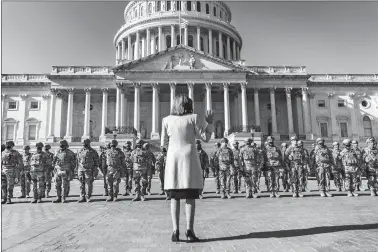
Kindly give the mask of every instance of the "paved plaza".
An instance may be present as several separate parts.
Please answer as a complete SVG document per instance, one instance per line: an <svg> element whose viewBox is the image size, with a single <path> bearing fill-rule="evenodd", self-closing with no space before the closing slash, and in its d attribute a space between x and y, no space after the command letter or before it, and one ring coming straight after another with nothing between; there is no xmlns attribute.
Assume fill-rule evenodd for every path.
<svg viewBox="0 0 378 252"><path fill-rule="evenodd" d="M2 252L42 251L46 252L55 251L150 251L154 252L183 251L260 251L268 252L311 251L359 251L374 252L378 251L378 197L370 197L368 191L361 193L361 197L353 198L346 197L346 192L336 193L334 198L322 198L314 191L307 193L305 198L292 198L290 193L282 193L283 197L271 199L268 193L262 193L260 199L245 199L243 194L237 194L235 198L222 200L215 192L214 180L210 177L206 182L206 199L197 201L195 232L203 240L199 243L191 244L184 241L177 243L170 242L171 234L170 203L157 194L159 186L158 180L154 178L152 191L156 194L149 196L146 202L131 202L131 196L120 196L118 202L105 202L105 197L101 196L103 192L102 180L95 181L93 203L75 203L79 198L79 184L77 180L72 181L71 195L67 204L51 204L52 197L41 204L29 204L29 199L14 199L15 204L2 206ZM184 234L186 229L184 210L182 202L180 225L181 239L185 238ZM311 180L309 189L315 189L315 181ZM18 186L15 190L15 197L20 194ZM264 181L261 186L265 190ZM122 181L121 188L125 185Z"/></svg>

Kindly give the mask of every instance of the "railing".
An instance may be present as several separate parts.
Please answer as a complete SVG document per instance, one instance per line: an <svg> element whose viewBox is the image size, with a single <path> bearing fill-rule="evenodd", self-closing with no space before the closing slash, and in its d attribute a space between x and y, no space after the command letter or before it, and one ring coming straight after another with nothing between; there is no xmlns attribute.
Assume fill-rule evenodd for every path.
<svg viewBox="0 0 378 252"><path fill-rule="evenodd" d="M114 134L112 133L117 132L117 134L130 134L137 135L137 131L134 127L130 126L123 126L119 127L113 126L108 126L106 127L105 128L105 134Z"/></svg>
<svg viewBox="0 0 378 252"><path fill-rule="evenodd" d="M282 140L286 141L287 140L288 142L289 138L290 140L289 135L285 134L281 134L280 136L280 140Z"/></svg>
<svg viewBox="0 0 378 252"><path fill-rule="evenodd" d="M75 136L77 137L72 137L72 142L81 142L81 137L79 137Z"/></svg>
<svg viewBox="0 0 378 252"><path fill-rule="evenodd" d="M231 129L232 132L243 132L243 129L246 129L246 132L252 132L250 133L257 132L261 132L261 129L260 125L248 125L244 126L242 125L235 125L237 126L233 126Z"/></svg>
<svg viewBox="0 0 378 252"><path fill-rule="evenodd" d="M298 140L306 140L306 135L298 135Z"/></svg>

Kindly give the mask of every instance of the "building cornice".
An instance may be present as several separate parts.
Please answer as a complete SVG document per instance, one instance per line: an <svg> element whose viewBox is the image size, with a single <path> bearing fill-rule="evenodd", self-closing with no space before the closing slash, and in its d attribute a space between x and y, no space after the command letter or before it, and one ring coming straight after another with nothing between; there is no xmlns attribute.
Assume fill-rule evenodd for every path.
<svg viewBox="0 0 378 252"><path fill-rule="evenodd" d="M51 75L62 75L60 74L67 75L113 75L112 68L113 67L107 66L52 66L52 70Z"/></svg>
<svg viewBox="0 0 378 252"><path fill-rule="evenodd" d="M46 74L3 74L1 77L3 87L20 87L33 86L37 86L41 87L44 86L48 86L52 85L50 80Z"/></svg>
<svg viewBox="0 0 378 252"><path fill-rule="evenodd" d="M307 76L306 66L244 66L247 68L259 74L260 75L302 75Z"/></svg>
<svg viewBox="0 0 378 252"><path fill-rule="evenodd" d="M309 77L309 75L250 75L249 74L248 79L253 80L305 80L307 81Z"/></svg>
<svg viewBox="0 0 378 252"><path fill-rule="evenodd" d="M354 86L358 85L365 86L377 86L378 84L378 74L314 74L309 78L307 82L308 86L321 86L325 85L332 86L348 86L352 85Z"/></svg>

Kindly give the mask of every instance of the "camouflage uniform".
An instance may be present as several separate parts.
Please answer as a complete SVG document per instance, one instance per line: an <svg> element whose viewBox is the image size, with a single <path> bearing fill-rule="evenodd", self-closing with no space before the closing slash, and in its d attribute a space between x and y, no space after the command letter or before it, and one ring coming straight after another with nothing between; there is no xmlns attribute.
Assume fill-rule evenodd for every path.
<svg viewBox="0 0 378 252"><path fill-rule="evenodd" d="M32 154L28 151L30 150L30 146L26 145L23 149L24 149L24 153L22 153L22 165L19 167L23 167L20 170L20 178L21 196L18 198L25 198L27 195L29 198L29 194L31 190L31 185L30 166L30 161Z"/></svg>
<svg viewBox="0 0 378 252"><path fill-rule="evenodd" d="M157 172L159 173L160 185L161 192L160 195L164 195L165 194L164 189L164 183L165 169L167 153L166 148L162 147L161 148L161 152L158 154L157 159L155 165Z"/></svg>
<svg viewBox="0 0 378 252"><path fill-rule="evenodd" d="M342 165L340 159L340 154L341 150L339 148L339 144L338 142L334 142L333 144L333 148L332 152L333 162L332 171L334 179L334 183L337 190L341 192L342 191L343 183L343 174Z"/></svg>
<svg viewBox="0 0 378 252"><path fill-rule="evenodd" d="M153 174L155 174L155 167L156 159L154 155L149 149L149 144L147 143L146 142L143 146L143 148L146 152L148 158L147 161L147 168L148 166L147 173L147 181L148 179L147 194L149 195L151 194L150 189L151 191L151 186ZM144 194L146 194L145 191Z"/></svg>
<svg viewBox="0 0 378 252"><path fill-rule="evenodd" d="M364 149L363 154L363 161L367 168L366 171L367 172L368 184L371 192L371 196L378 196L377 193L378 183L377 179L378 173L378 150L376 146L375 139L371 137L366 140L368 147Z"/></svg>
<svg viewBox="0 0 378 252"><path fill-rule="evenodd" d="M14 146L13 140L6 143L7 149L2 152L2 156L1 160L2 168L2 204L6 203L11 205L11 198L13 198L13 192L15 181L18 182L20 175L19 170L20 162L19 153L15 150L12 149Z"/></svg>
<svg viewBox="0 0 378 252"><path fill-rule="evenodd" d="M363 154L361 150L358 146L358 142L356 141L352 141L352 148L355 152L358 158L358 165L361 169L358 170L356 176L357 181L355 186L357 191L364 191L364 189L362 189L362 176L363 170L362 168L364 163L363 162L362 156Z"/></svg>
<svg viewBox="0 0 378 252"><path fill-rule="evenodd" d="M133 193L130 191L132 190L133 174L133 164L131 158L132 149L131 146L131 142L129 141L127 141L123 151L125 156L125 163L126 167L125 168L125 192L122 196L126 196Z"/></svg>
<svg viewBox="0 0 378 252"><path fill-rule="evenodd" d="M76 155L72 151L68 150L68 144L66 140L61 140L60 145L61 149L58 151L54 157L53 162L55 176L54 176L56 192L57 192L57 199L52 202L54 203L58 203L60 202L65 203L65 199L67 196L70 177L73 173L76 165Z"/></svg>
<svg viewBox="0 0 378 252"><path fill-rule="evenodd" d="M199 158L202 170L203 185L205 185L205 179L208 175L209 171L209 159L207 153L202 149L201 142L198 140L196 143L197 147L197 151ZM203 198L203 189L202 189L200 194L200 198Z"/></svg>
<svg viewBox="0 0 378 252"><path fill-rule="evenodd" d="M264 177L265 183L267 188L267 192L270 192L270 182L267 169L267 166L265 162L263 162L263 163L260 174L259 176L263 175ZM264 143L264 147L261 151L261 155L263 156L263 159L265 154L264 154L266 149L269 144L267 141ZM260 184L258 185L258 189L260 192ZM260 183L260 181L258 182Z"/></svg>
<svg viewBox="0 0 378 252"><path fill-rule="evenodd" d="M263 164L261 154L257 148L251 146L252 139L246 139L246 144L241 150L239 156L244 173L244 178L246 185L246 198L252 197L257 198L258 186L259 174L259 170L261 170L261 165Z"/></svg>
<svg viewBox="0 0 378 252"><path fill-rule="evenodd" d="M234 165L235 166L231 167L231 185L233 188L233 193L238 193L240 187L239 186L239 185L241 182L239 178L241 178L241 168L242 170L240 155L240 151L238 147L239 143L238 142L234 142L233 145L233 151L232 149L234 160Z"/></svg>
<svg viewBox="0 0 378 252"><path fill-rule="evenodd" d="M106 151L105 158L105 163L101 165L108 167L107 168L106 177L108 188L108 193L109 195L107 201L116 201L118 196L119 188L119 184L121 179L124 175L125 162L125 158L123 152L118 148L116 148L119 143L115 140L111 140L111 148Z"/></svg>
<svg viewBox="0 0 378 252"><path fill-rule="evenodd" d="M102 148L102 153L100 155L100 164L99 162L100 167L99 167L103 175L104 186L104 190L106 192L102 195L104 196L108 196L107 175L106 177L107 173L106 158L106 151L111 148L110 145L110 143L109 143L106 145L107 146Z"/></svg>
<svg viewBox="0 0 378 252"><path fill-rule="evenodd" d="M219 178L221 186L221 199L225 198L225 194L228 198L231 198L230 191L230 174L231 166L233 169L234 163L234 159L233 154L231 149L227 147L228 142L228 138L223 138L221 142L222 146L217 150L216 157L219 163Z"/></svg>
<svg viewBox="0 0 378 252"><path fill-rule="evenodd" d="M141 200L143 201L145 200L144 196L144 192L145 192L148 185L147 174L149 158L147 153L144 149L143 151L141 144L141 140L137 140L136 145L136 149L132 151L131 158L133 162L133 177L135 189L135 193L136 195L134 199L131 201L137 201ZM142 191L141 188L141 184L139 183L142 183Z"/></svg>
<svg viewBox="0 0 378 252"><path fill-rule="evenodd" d="M99 158L98 154L90 145L90 140L85 138L84 143L84 147L79 151L78 156L78 176L80 183L80 190L81 190L79 202L84 202L86 199L89 203L92 195L94 178L98 176Z"/></svg>
<svg viewBox="0 0 378 252"><path fill-rule="evenodd" d="M313 155L314 155L312 161L318 175L319 183L319 188L320 194L322 197L329 196L327 197L331 197L333 196L329 193L330 189L330 179L332 168L334 165L333 161L333 156L332 152L328 148L328 147L324 145L324 139L320 138L318 138L316 142L317 142L317 146L315 147Z"/></svg>
<svg viewBox="0 0 378 252"><path fill-rule="evenodd" d="M219 171L219 163L216 154L220 147L220 143L215 143L216 150L214 152L210 153L209 157L209 161L210 167L212 171L213 175L215 179L216 187L216 193L219 194L220 192L220 188Z"/></svg>
<svg viewBox="0 0 378 252"><path fill-rule="evenodd" d="M293 193L293 197L303 197L302 190L304 186L303 186L305 174L306 169L308 169L309 161L309 157L308 153L304 148L303 150L301 141L299 146L299 140L298 142L293 144L290 151L288 154L287 158L290 163L291 171L291 179L292 187L294 191Z"/></svg>
<svg viewBox="0 0 378 252"><path fill-rule="evenodd" d="M270 136L267 139L267 140L269 144L266 148L264 152L264 162L266 166L267 172L267 176L269 179L269 190L271 193L270 197L281 197L278 193L279 187L279 180L280 170L282 167L282 155L280 149L275 146L274 145L274 137Z"/></svg>
<svg viewBox="0 0 378 252"><path fill-rule="evenodd" d="M53 172L54 168L52 164L54 158L54 154L49 151L51 148L51 146L49 145L45 145L45 152L47 156L47 161L45 175L45 182L46 196L49 197L49 194L51 190L51 186L52 182Z"/></svg>
<svg viewBox="0 0 378 252"><path fill-rule="evenodd" d="M285 152L287 148L287 144L286 143L282 143L281 145L282 161L282 167L280 170L280 177L282 181L283 191L287 193L290 187L289 179L291 178L290 173L290 166L287 161L287 156L286 158Z"/></svg>
<svg viewBox="0 0 378 252"><path fill-rule="evenodd" d="M343 168L345 172L345 186L347 191L348 189L348 196L358 196L358 195L355 191L355 187L357 184L357 173L359 169L358 164L359 166L359 161L358 157L356 153L351 147L351 142L348 138L343 141L344 148L340 153L340 158L342 162Z"/></svg>
<svg viewBox="0 0 378 252"><path fill-rule="evenodd" d="M43 149L43 143L40 142L36 144L37 152L32 155L30 161L30 174L33 187L33 201L30 202L33 203L40 203L42 198L45 191L44 184L45 186L45 172L47 164L47 155L43 152L42 147Z"/></svg>
<svg viewBox="0 0 378 252"><path fill-rule="evenodd" d="M289 156L291 152L295 145L296 146L297 146L297 142L298 140L297 136L292 136L290 139L290 145L286 148L284 153L281 154L284 156L284 159L287 167L289 171L289 173L292 171L293 167L291 167L291 163L288 159L287 157ZM289 184L288 182L290 188L290 184L292 184L291 180L292 176L292 174L290 174L288 175ZM291 190L294 194L294 189L292 186Z"/></svg>
<svg viewBox="0 0 378 252"><path fill-rule="evenodd" d="M72 169L67 172L68 179L68 183L66 188L64 192L65 197L67 197L69 196L70 188L70 183L73 179L75 174L75 172L78 166L77 161L77 152L76 154L72 151L69 148L68 150L69 146L67 142L67 151L72 155L75 157L75 162L72 168Z"/></svg>

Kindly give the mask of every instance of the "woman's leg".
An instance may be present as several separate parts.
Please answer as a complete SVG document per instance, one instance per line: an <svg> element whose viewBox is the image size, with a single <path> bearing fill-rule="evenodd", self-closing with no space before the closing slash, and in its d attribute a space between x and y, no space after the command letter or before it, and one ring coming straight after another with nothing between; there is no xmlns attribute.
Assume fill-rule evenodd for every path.
<svg viewBox="0 0 378 252"><path fill-rule="evenodd" d="M180 200L177 200L173 198L171 200L171 214L173 227L173 231L179 230L179 226L180 208Z"/></svg>
<svg viewBox="0 0 378 252"><path fill-rule="evenodd" d="M186 211L187 229L188 230L194 231L194 225L195 207L195 199L186 199L185 209Z"/></svg>

